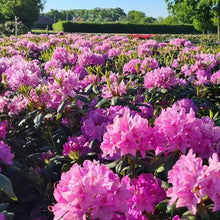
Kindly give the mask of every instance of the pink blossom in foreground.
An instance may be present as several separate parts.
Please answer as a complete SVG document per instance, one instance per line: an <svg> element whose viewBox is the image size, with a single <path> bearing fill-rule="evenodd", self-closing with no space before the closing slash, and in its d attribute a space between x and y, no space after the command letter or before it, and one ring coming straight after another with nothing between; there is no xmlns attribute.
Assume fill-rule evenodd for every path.
<svg viewBox="0 0 220 220"><path fill-rule="evenodd" d="M176 208L186 206L192 214L196 214L197 205L207 196L214 202L213 212L220 210L220 189L219 185L220 177L220 164L217 153L214 153L209 159L209 165L202 165L202 159L196 157L190 149L187 155L182 155L180 158L168 173L168 182L172 184L172 187L167 190L167 196L171 198L169 202L171 206L176 200L177 202Z"/></svg>
<svg viewBox="0 0 220 220"><path fill-rule="evenodd" d="M220 184L219 186L220 180L220 163L217 154L213 154L212 157L209 158L209 165L205 171L205 173L204 177L199 184L200 191L199 192L200 196L204 197L205 196L207 195L214 203L213 212L220 210Z"/></svg>
<svg viewBox="0 0 220 220"><path fill-rule="evenodd" d="M103 137L103 141L100 147L103 152L104 156L113 156L120 155L122 156L128 154L135 156L138 151L139 151L144 159L146 151L154 149L154 141L153 132L152 128L148 124L148 120L143 118L139 114L131 115L131 110L127 107L122 116L116 116L113 121L113 124L109 124L107 127L107 130Z"/></svg>
<svg viewBox="0 0 220 220"><path fill-rule="evenodd" d="M201 197L196 193L198 189L198 183L200 179L204 178L205 167L203 166L202 165L202 159L200 158L196 158L195 155L191 149L188 154L186 156L182 155L180 158L168 173L168 182L172 184L172 187L167 190L167 196L171 198L169 202L170 206L171 205L177 200L176 208L183 207L187 207L191 213L195 214L196 212L196 208L197 204L201 202Z"/></svg>
<svg viewBox="0 0 220 220"><path fill-rule="evenodd" d="M13 163L14 154L11 153L11 149L10 146L9 146L2 141L0 141L0 156L1 162L2 160L5 164L10 165L14 164Z"/></svg>
<svg viewBox="0 0 220 220"><path fill-rule="evenodd" d="M104 165L101 165L96 162L85 161L82 167L75 163L68 172L62 174L60 181L56 187L54 192L54 196L57 202L52 208L54 215L54 220L63 219L63 220L76 219L86 219L87 216L90 216L91 220L99 219L112 220L114 215L116 212L121 213L126 216L128 212L128 207L125 201L129 198L130 194L125 185L120 183L119 177Z"/></svg>
<svg viewBox="0 0 220 220"><path fill-rule="evenodd" d="M166 194L165 190L161 187L162 182L157 178L154 178L153 174L148 173L150 174L141 174L137 179L135 178L131 180L131 185L129 190L133 193L132 194L130 201L130 209L135 211L135 210L142 213L145 211L149 213L151 213L154 211L155 205L162 201L162 200L166 198Z"/></svg>

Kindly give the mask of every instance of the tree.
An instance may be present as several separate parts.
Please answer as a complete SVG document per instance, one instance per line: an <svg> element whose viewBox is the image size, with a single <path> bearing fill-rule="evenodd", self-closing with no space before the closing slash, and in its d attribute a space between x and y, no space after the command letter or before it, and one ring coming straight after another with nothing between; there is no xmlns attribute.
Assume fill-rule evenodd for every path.
<svg viewBox="0 0 220 220"><path fill-rule="evenodd" d="M41 10L43 9L43 4L44 6L45 1L39 0L0 0L0 14L1 14L3 18L1 19L4 21L14 21L15 17L15 16L19 18L19 20L29 27L31 27L35 21L37 21Z"/></svg>
<svg viewBox="0 0 220 220"><path fill-rule="evenodd" d="M143 20L146 16L144 12L134 10L130 10L132 11L129 11L127 15L127 19L129 23L143 23Z"/></svg>
<svg viewBox="0 0 220 220"><path fill-rule="evenodd" d="M171 15L176 17L177 20L181 23L192 23L196 29L201 31L204 33L213 28L213 21L214 17L218 16L218 33L220 36L220 0L165 0L166 4L167 2L168 9Z"/></svg>

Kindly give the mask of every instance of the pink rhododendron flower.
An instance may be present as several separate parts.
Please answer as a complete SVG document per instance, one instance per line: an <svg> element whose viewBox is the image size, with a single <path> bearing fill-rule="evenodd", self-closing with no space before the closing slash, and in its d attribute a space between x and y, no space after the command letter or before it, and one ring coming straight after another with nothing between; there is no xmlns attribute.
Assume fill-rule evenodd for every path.
<svg viewBox="0 0 220 220"><path fill-rule="evenodd" d="M213 212L220 210L220 185L219 187L220 179L220 163L218 157L218 156L215 152L209 159L209 165L205 171L205 174L203 180L202 178L199 184L199 194L202 198L203 197L207 195L214 203Z"/></svg>
<svg viewBox="0 0 220 220"><path fill-rule="evenodd" d="M6 78L6 80L9 85L12 89L14 89L21 86L21 85L32 86L37 86L42 80L41 71L40 67L37 62L31 61L28 62L24 60L25 59L20 56L13 56L15 57L11 58L11 63L9 67L5 70Z"/></svg>
<svg viewBox="0 0 220 220"><path fill-rule="evenodd" d="M90 65L104 65L105 63L105 59L103 55L94 53L92 51L88 50L83 50L81 54L78 55L78 61L79 65L85 66Z"/></svg>
<svg viewBox="0 0 220 220"><path fill-rule="evenodd" d="M141 60L139 59L131 59L129 62L124 65L123 69L123 73L128 75L129 74L137 74L140 68L141 62Z"/></svg>
<svg viewBox="0 0 220 220"><path fill-rule="evenodd" d="M78 159L79 157L84 155L90 151L89 146L89 142L87 142L85 137L82 134L81 136L69 137L68 138L68 142L66 142L63 146L63 154L68 156L72 159Z"/></svg>
<svg viewBox="0 0 220 220"><path fill-rule="evenodd" d="M180 110L184 108L185 109L185 113L189 113L191 108L195 113L197 112L197 108L194 102L190 99L186 98L181 98L183 99L180 99L173 104L172 108L177 110L178 111L182 111Z"/></svg>
<svg viewBox="0 0 220 220"><path fill-rule="evenodd" d="M200 119L195 117L195 113L191 107L187 114L185 107L183 108L178 107L178 109L175 104L172 108L163 109L160 115L156 119L154 125L154 134L157 139L157 145L162 147L164 151L172 152L178 150L185 154L187 149L193 149L193 151L203 158L207 158L211 156L214 152L219 151L218 146L216 150L216 148L219 144L220 140L220 127L214 125L214 121L207 117Z"/></svg>
<svg viewBox="0 0 220 220"><path fill-rule="evenodd" d="M191 153L194 151L190 150L188 154L186 156L182 155L180 158L168 173L168 182L172 184L172 187L167 190L167 196L171 198L169 202L170 206L171 205L177 200L177 204L176 206L177 208L186 206L189 210L191 213L195 214L196 212L196 205L201 202L201 198L198 194L197 192L198 188L198 183L204 176L205 172L205 168L202 164L202 159L200 158L196 158L195 154Z"/></svg>
<svg viewBox="0 0 220 220"><path fill-rule="evenodd" d="M7 131L7 124L8 124L7 120L0 122L0 137L1 139L5 139L8 132Z"/></svg>
<svg viewBox="0 0 220 220"><path fill-rule="evenodd" d="M144 159L146 151L154 149L154 141L153 132L152 128L148 124L148 120L141 117L140 115L136 114L132 116L129 108L125 108L125 110L122 116L116 116L113 121L113 124L109 124L107 127L107 131L103 137L103 141L100 147L104 154L104 156L113 156L120 155L122 156L128 154L135 156L138 151L139 151Z"/></svg>
<svg viewBox="0 0 220 220"><path fill-rule="evenodd" d="M210 81L214 84L215 84L219 85L220 83L220 70L216 72L210 77Z"/></svg>
<svg viewBox="0 0 220 220"><path fill-rule="evenodd" d="M86 216L90 216L91 220L99 219L112 220L115 213L118 212L123 214L126 216L128 211L128 207L125 201L129 198L130 194L125 185L120 183L119 177L104 165L101 165L96 162L84 161L82 168L78 164L74 164L71 169L67 172L62 174L61 179L59 183L56 187L54 192L54 196L57 202L52 208L54 215L54 220L57 220L61 218L64 220L75 219L86 219Z"/></svg>
<svg viewBox="0 0 220 220"><path fill-rule="evenodd" d="M107 79L103 78L103 80L107 82L102 88L102 97L105 98L110 98L116 96L123 96L121 95L126 94L126 85L125 83L118 73L115 73L111 72L109 78Z"/></svg>
<svg viewBox="0 0 220 220"><path fill-rule="evenodd" d="M53 60L57 60L61 62L63 64L64 64L68 63L69 59L68 61L69 58L69 54L66 48L62 47L57 47L54 52L51 59Z"/></svg>
<svg viewBox="0 0 220 220"><path fill-rule="evenodd" d="M105 133L107 124L110 119L110 118L107 114L106 110L102 109L96 109L91 111L85 116L87 117L83 117L82 120L81 124L82 124L81 128L82 134L86 137L88 141L91 141L96 139L100 141L102 141L103 135Z"/></svg>
<svg viewBox="0 0 220 220"><path fill-rule="evenodd" d="M137 179L135 178L131 180L131 185L129 190L132 192L132 196L130 200L130 208L131 210L143 213L145 211L151 213L154 211L155 205L162 201L162 200L166 198L166 194L165 190L161 187L162 182L157 178L154 178L153 174L148 173L150 174L141 174Z"/></svg>
<svg viewBox="0 0 220 220"><path fill-rule="evenodd" d="M4 214L1 214L0 212L0 220L5 220L5 218Z"/></svg>
<svg viewBox="0 0 220 220"><path fill-rule="evenodd" d="M143 73L148 72L159 67L159 62L154 58L152 58L148 57L150 58L145 58L142 62L140 68L140 69Z"/></svg>
<svg viewBox="0 0 220 220"><path fill-rule="evenodd" d="M172 87L176 86L178 83L178 79L176 75L170 67L164 67L156 69L155 69L147 73L144 79L144 84L147 89L150 89L155 87L162 88L170 89Z"/></svg>
<svg viewBox="0 0 220 220"><path fill-rule="evenodd" d="M0 158L4 163L8 165L12 165L13 163L14 154L11 153L11 149L10 146L9 146L2 141L0 141Z"/></svg>

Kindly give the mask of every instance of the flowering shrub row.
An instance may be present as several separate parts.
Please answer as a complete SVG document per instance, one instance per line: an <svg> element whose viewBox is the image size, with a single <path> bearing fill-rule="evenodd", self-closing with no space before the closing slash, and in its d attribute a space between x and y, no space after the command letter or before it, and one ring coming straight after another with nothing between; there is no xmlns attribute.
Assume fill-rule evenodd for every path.
<svg viewBox="0 0 220 220"><path fill-rule="evenodd" d="M33 35L29 33L19 37L17 43L13 37L0 39L0 74L1 78L0 91L0 159L1 163L0 186L2 190L0 211L2 219L44 219L89 219L111 220L118 219L187 219L220 218L220 192L218 184L220 180L220 119L219 115L220 91L220 53L210 53L206 47L192 45L190 41L181 38L173 39L166 43L137 36L103 35L81 34Z"/></svg>

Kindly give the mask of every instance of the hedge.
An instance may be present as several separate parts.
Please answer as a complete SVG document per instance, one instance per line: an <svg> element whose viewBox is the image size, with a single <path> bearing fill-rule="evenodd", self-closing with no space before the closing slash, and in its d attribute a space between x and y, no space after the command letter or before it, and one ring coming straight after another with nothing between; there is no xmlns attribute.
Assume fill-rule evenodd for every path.
<svg viewBox="0 0 220 220"><path fill-rule="evenodd" d="M173 25L151 24L133 24L111 23L80 23L65 21L60 21L54 24L53 25L53 29L58 32L60 31L72 33L76 32L91 33L140 33L161 34L167 34L165 33L174 34L196 34L201 32L196 31L192 25Z"/></svg>

